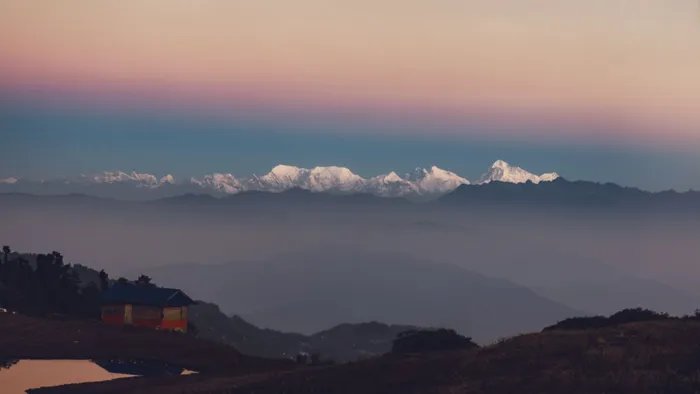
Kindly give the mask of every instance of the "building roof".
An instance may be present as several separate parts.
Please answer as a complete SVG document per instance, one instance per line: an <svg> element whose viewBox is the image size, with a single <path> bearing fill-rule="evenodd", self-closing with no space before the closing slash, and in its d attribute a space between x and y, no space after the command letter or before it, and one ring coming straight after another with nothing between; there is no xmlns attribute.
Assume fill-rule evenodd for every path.
<svg viewBox="0 0 700 394"><path fill-rule="evenodd" d="M189 305L195 302L179 289L163 288L152 286L126 285L116 284L102 293L101 300L103 304L129 304L146 305L162 307L176 307Z"/></svg>

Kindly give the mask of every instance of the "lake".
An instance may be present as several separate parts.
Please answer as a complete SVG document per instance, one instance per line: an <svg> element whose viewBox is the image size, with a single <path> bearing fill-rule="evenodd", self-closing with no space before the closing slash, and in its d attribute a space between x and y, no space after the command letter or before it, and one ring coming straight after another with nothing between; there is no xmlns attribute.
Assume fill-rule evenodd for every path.
<svg viewBox="0 0 700 394"><path fill-rule="evenodd" d="M23 394L26 390L42 387L58 386L68 384L105 381L121 378L140 376L163 376L195 373L188 370L156 361L128 360L0 360L0 385L3 394Z"/></svg>

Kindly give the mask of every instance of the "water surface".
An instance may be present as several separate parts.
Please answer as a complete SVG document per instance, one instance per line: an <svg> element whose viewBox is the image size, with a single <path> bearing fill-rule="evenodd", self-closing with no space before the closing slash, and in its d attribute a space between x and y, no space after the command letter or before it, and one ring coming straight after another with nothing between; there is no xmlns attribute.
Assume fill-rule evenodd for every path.
<svg viewBox="0 0 700 394"><path fill-rule="evenodd" d="M28 389L76 383L96 382L134 376L136 375L113 373L106 370L89 360L20 360L7 368L0 369L0 386L3 394L24 394Z"/></svg>
<svg viewBox="0 0 700 394"><path fill-rule="evenodd" d="M130 360L0 360L0 393L5 394L23 394L27 390L32 389L70 384L106 381L121 378L140 376L155 376L189 374L195 372L156 361Z"/></svg>

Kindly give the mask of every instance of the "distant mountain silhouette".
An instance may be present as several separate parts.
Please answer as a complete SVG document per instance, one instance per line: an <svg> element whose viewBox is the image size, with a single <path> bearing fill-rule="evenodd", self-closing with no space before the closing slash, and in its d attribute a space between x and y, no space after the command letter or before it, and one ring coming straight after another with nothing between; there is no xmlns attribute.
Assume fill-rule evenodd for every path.
<svg viewBox="0 0 700 394"><path fill-rule="evenodd" d="M402 197L384 197L362 192L341 194L329 192L316 192L298 188L289 189L281 192L259 191L245 191L235 194L216 196L212 194L185 188L180 185L166 185L160 189L149 190L144 196L151 203L174 206L192 204L225 206L255 204L271 204L286 205L335 203L350 204L367 204L387 206L391 205L432 204L436 206L466 204L480 204L495 205L500 204L519 205L574 205L579 206L629 208L644 206L683 208L700 208L700 192L695 191L679 192L672 190L657 192L651 192L632 187L626 187L613 183L599 183L587 181L570 181L561 177L550 182L533 183L529 181L524 183L511 183L495 181L482 184L465 184L435 200L409 200ZM115 194L101 190L86 188L77 192L59 188L53 189L54 193L49 194L42 189L3 193L0 189L0 199L25 200L63 201L79 199L97 201L105 199L110 200L134 200L119 191L123 185L106 185L114 188Z"/></svg>
<svg viewBox="0 0 700 394"><path fill-rule="evenodd" d="M174 184L166 183L154 188L138 186L132 183L98 183L72 182L64 180L36 181L19 180L17 183L9 184L0 183L0 193L21 193L41 195L56 195L83 194L98 197L125 200L150 200L192 193L199 193L204 192L199 188L190 184Z"/></svg>
<svg viewBox="0 0 700 394"><path fill-rule="evenodd" d="M339 194L327 192L315 192L299 188L293 188L288 190L280 192L254 191L247 191L222 197L214 197L208 194L188 194L165 198L155 201L156 203L173 204L186 204L190 203L207 204L227 205L244 204L264 204L268 203L287 204L308 204L331 203L358 204L407 204L410 202L402 198L388 197L381 197L366 193Z"/></svg>
<svg viewBox="0 0 700 394"><path fill-rule="evenodd" d="M481 341L549 324L576 311L598 314L621 308L638 306L684 314L695 309L698 299L692 262L696 260L697 216L698 192L671 192L651 193L610 184L558 180L537 185L492 183L481 186L465 186L436 202L420 203L362 195L334 195L295 189L281 193L250 192L223 198L192 194L149 202L129 202L78 195L42 196L11 194L0 195L0 216L6 224L0 231L12 243L58 245L79 254L79 260L122 274L140 274L142 270L170 285L205 293L192 296L219 303L226 313L237 313L259 326L309 334L342 322L388 321L393 323L454 328ZM178 271L172 265L172 280L163 276L156 267L186 261L206 263L227 261L244 263L239 270L208 264ZM499 313L483 313L501 300L505 309L524 313L515 317ZM259 267L245 271L258 260L271 265L267 273ZM493 280L469 282L470 276L486 279L504 278L502 287ZM446 262L425 270L415 262ZM656 216L649 214L655 206L663 207ZM261 293L259 283L267 284Z"/></svg>
<svg viewBox="0 0 700 394"><path fill-rule="evenodd" d="M496 182L478 185L463 185L452 192L440 198L437 203L446 204L481 203L496 204L549 204L629 207L643 205L674 206L691 204L695 206L700 206L700 193L691 191L682 193L672 191L658 192L654 193L631 187L625 187L612 183L598 183L586 181L570 181L563 178L559 178L553 181L536 184L529 182L519 184Z"/></svg>
<svg viewBox="0 0 700 394"><path fill-rule="evenodd" d="M389 321L409 325L452 328L481 342L492 340L511 333L530 330L579 313L573 309L539 295L527 288L506 280L489 277L451 265L429 262L396 253L377 253L340 251L331 248L322 253L291 254L264 261L239 261L228 264L179 264L150 269L147 273L198 298L214 301L224 310L240 314L248 320L260 326L305 333L312 333L341 322Z"/></svg>
<svg viewBox="0 0 700 394"><path fill-rule="evenodd" d="M412 326L400 325L389 325L377 322L350 324L343 324L309 335L282 332L276 330L259 328L236 315L228 317L213 303L199 302L190 307L190 321L196 328L198 337L228 344L233 346L244 354L273 358L291 358L300 353L319 354L322 360L330 360L338 362L352 361L386 353L391 350L393 340L402 332L416 328Z"/></svg>

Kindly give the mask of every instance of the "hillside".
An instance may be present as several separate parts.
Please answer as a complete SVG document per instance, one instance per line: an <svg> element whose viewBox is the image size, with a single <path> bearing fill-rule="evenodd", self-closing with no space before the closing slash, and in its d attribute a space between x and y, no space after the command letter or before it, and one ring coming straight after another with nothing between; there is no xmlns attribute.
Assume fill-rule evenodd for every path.
<svg viewBox="0 0 700 394"><path fill-rule="evenodd" d="M606 393L631 394L671 393L676 394L695 393L700 382L696 372L700 367L698 355L700 340L700 322L689 320L669 320L637 323L587 330L550 331L519 336L481 349L402 355L391 355L350 364L317 368L308 368L282 373L255 374L243 377L193 377L132 381L120 381L31 391L34 393L116 393L120 392L149 393L155 388L162 393L178 392L243 393L269 394L282 392L290 394L313 393L341 394L368 393L445 394L449 393L490 394L569 393L573 394Z"/></svg>
<svg viewBox="0 0 700 394"><path fill-rule="evenodd" d="M12 312L0 313L0 359L10 361L24 359L71 359L149 361L200 372L192 376L152 376L31 390L32 393L178 393L182 392L231 393L417 393L575 393L695 393L700 381L696 372L700 367L700 321L697 314L678 318L639 308L623 310L608 317L599 316L564 319L538 333L520 335L479 349L467 338L451 343L443 337L427 333L412 338L402 347L391 341L407 326L388 326L380 323L344 324L312 335L290 334L259 328L238 317L227 317L212 303L193 307L194 332L199 336L126 327L105 326L94 319L82 317L83 310L66 308L65 299L91 306L89 296L97 290L95 282L82 288L80 278L95 278L96 272L86 267L64 264L60 252L47 255L11 255L18 258L1 262L5 301L41 316L62 315L61 319L30 317ZM452 278L441 278L440 283L454 295L454 286L469 277L471 287L478 289L486 285L510 295L527 294L504 286L503 282L456 270ZM361 361L340 364L296 365L287 358L300 351L311 351L340 361L365 358ZM38 274L60 297L49 298L43 292L28 297ZM519 321L517 304L491 304L513 322ZM424 286L434 279L417 264ZM404 292L401 299L407 308L418 305ZM23 283L10 280L20 273L27 274ZM271 357L277 360L247 356L247 352ZM395 352L377 356L387 351L391 344ZM204 338L234 345L237 349ZM108 279L98 274L98 280L103 283ZM347 271L340 272L352 283ZM394 279L398 270L389 269ZM370 296L372 288L362 288ZM488 317L487 310L477 316ZM326 285L339 283L331 279ZM363 266L356 262L354 270Z"/></svg>
<svg viewBox="0 0 700 394"><path fill-rule="evenodd" d="M292 254L265 261L241 261L228 264L185 264L165 266L145 271L159 281L182 289L195 298L215 301L224 312L238 314L255 325L310 335L343 322L350 323L381 321L405 325L452 328L482 343L515 333L531 331L579 313L573 309L541 296L527 288L510 281L490 277L453 265L436 263L396 253L341 252L337 250L327 250L320 256L316 253Z"/></svg>
<svg viewBox="0 0 700 394"><path fill-rule="evenodd" d="M238 316L229 317L222 313L217 305L200 301L189 309L189 320L197 337L233 346L248 355L272 358L290 359L302 353L320 356L325 360L338 362L355 360L385 353L391 349L391 342L398 334L415 327L377 323L345 324L309 336L259 328ZM0 258L0 307L24 314L38 317L57 316L97 320L99 316L99 298L102 290L126 279L110 280L108 274L80 265L66 264L61 253L41 254L31 254L11 252L8 246L8 253Z"/></svg>
<svg viewBox="0 0 700 394"><path fill-rule="evenodd" d="M96 320L75 319L65 320L38 318L9 313L0 313L0 359L8 360L15 359L135 359L158 360L200 372L216 372L239 373L289 366L290 362L282 360L269 360L243 355L232 347L196 338L190 335L136 328L107 326Z"/></svg>
<svg viewBox="0 0 700 394"><path fill-rule="evenodd" d="M190 306L189 319L196 328L197 337L223 343L233 346L244 354L273 358L292 358L300 353L317 354L324 360L331 360L335 362L353 361L383 354L391 350L392 342L399 333L416 328L412 326L398 325L391 325L375 322L353 324L345 323L311 335L282 332L271 329L262 329L248 322L239 316L229 317L222 313L217 305L203 302Z"/></svg>

